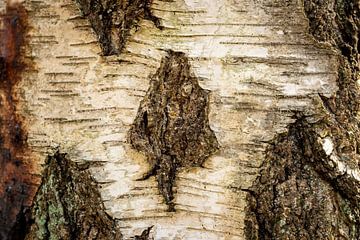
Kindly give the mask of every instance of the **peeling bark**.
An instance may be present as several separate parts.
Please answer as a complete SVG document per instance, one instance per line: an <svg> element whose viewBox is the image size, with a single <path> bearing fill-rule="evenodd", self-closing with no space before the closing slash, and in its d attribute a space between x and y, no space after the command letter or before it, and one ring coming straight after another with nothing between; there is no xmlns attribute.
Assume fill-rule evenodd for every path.
<svg viewBox="0 0 360 240"><path fill-rule="evenodd" d="M192 76L188 60L184 53L178 52L168 51L168 56L164 57L160 67L156 74L152 77L151 85L146 95L140 104L139 110L133 125L129 132L129 138L130 142L134 148L146 154L147 159L151 166L151 170L144 176L143 181L152 175L156 175L159 189L169 207L169 211L174 211L173 201L173 186L178 168L185 167L201 166L207 158L219 148L215 133L210 129L208 115L209 102L208 98L209 92L201 88L198 83L196 77Z"/></svg>
<svg viewBox="0 0 360 240"><path fill-rule="evenodd" d="M141 235L136 235L134 238L134 240L151 240L154 238L150 238L150 235L151 229L154 227L152 226L148 228L143 231Z"/></svg>

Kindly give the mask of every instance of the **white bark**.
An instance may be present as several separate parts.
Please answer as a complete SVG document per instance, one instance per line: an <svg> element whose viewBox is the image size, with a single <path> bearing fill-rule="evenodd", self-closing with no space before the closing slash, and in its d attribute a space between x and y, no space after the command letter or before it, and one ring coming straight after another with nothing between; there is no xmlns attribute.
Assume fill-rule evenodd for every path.
<svg viewBox="0 0 360 240"><path fill-rule="evenodd" d="M142 21L127 43L125 51L118 56L102 57L97 39L87 20L81 18L79 10L72 0L41 0L24 2L29 12L31 30L29 34L30 48L27 56L33 58L37 71L24 73L23 80L17 88L22 98L20 113L26 118L29 129L29 143L41 164L47 154L57 148L69 154L70 159L80 162L103 162L103 167L91 167L92 174L102 185L101 193L109 214L118 220L125 239L153 225L152 235L156 239L242 239L244 226L245 190L251 186L264 159L264 151L268 142L278 133L285 131L286 126L292 122L292 110L310 112L319 92L328 97L336 91L336 53L323 46L318 46L307 33L308 23L305 17L300 0L289 1L288 7L281 1L259 0L215 0L201 1L195 0L153 1L152 8L154 15L162 19L163 30L159 30L149 21ZM128 131L135 118L139 104L149 87L149 76L155 73L167 49L185 52L190 59L194 75L202 79L200 87L210 90L210 126L215 132L221 147L219 151L205 162L205 167L180 171L176 179L175 204L176 212L168 212L154 177L144 181L135 181L150 169L145 156L133 150L126 140ZM5 0L0 0L2 7Z"/></svg>

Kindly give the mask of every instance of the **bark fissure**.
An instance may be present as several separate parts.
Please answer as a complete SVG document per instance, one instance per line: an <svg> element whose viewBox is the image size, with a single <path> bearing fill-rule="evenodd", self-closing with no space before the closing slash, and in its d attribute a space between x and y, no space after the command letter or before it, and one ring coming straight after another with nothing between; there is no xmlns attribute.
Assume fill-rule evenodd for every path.
<svg viewBox="0 0 360 240"><path fill-rule="evenodd" d="M170 212L174 210L173 201L173 187L178 167L185 167L202 166L205 160L218 149L219 145L215 135L209 125L208 115L209 109L209 91L205 90L200 87L196 78L191 74L190 65L186 56L182 53L178 52L168 51L168 56L164 57L160 67L156 74L151 78L151 85L146 95L140 104L140 107L133 125L129 132L129 140L134 148L146 154L149 162L151 166L151 170L144 176L143 180L153 175L156 175L159 189L169 207Z"/></svg>

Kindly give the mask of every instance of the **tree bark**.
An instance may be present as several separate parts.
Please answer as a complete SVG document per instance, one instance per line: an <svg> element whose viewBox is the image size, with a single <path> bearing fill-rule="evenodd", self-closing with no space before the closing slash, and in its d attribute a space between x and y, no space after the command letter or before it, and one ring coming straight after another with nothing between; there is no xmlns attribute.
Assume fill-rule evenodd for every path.
<svg viewBox="0 0 360 240"><path fill-rule="evenodd" d="M0 239L293 239L360 239L360 180L359 135L359 2L355 0L214 0L208 1L186 0L42 0L36 1L0 0L1 17L0 32L0 113Z"/></svg>

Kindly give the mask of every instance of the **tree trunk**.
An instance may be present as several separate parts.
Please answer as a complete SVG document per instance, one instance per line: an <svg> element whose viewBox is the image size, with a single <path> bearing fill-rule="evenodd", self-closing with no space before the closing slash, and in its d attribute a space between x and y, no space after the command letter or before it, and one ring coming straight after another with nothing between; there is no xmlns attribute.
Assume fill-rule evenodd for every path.
<svg viewBox="0 0 360 240"><path fill-rule="evenodd" d="M359 107L359 2L355 0L207 0L42 0L36 1L0 0L1 18L0 23L0 135L0 239L302 239L360 239L360 152L358 115Z"/></svg>

